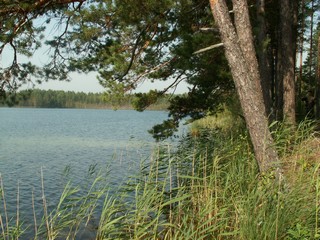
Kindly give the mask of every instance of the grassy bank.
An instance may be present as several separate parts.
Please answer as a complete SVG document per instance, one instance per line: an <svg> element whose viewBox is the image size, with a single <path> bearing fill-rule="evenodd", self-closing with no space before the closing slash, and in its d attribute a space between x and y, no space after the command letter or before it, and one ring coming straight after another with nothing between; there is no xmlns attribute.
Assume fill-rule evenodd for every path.
<svg viewBox="0 0 320 240"><path fill-rule="evenodd" d="M2 210L0 220L0 235L4 239L18 239L26 227L33 230L35 239L71 239L80 238L84 228L94 225L94 239L238 239L242 240L255 239L319 239L319 215L320 181L319 174L320 140L313 134L312 123L306 121L299 126L294 135L280 124L274 124L273 131L284 168L283 178L275 179L273 175L259 175L251 145L241 119L235 119L224 112L225 119L221 121L221 117L196 123L190 134L180 141L178 150L174 152L169 145L159 146L148 159L141 163L141 170L139 175L133 177L114 194L108 193L107 182L101 177L96 178L86 192L79 193L80 188L67 184L59 202L54 209L46 209L45 187L43 187L43 215L39 220L35 217L32 223L21 222L18 212L15 216L6 216L5 192L2 184ZM227 125L227 118L233 127L232 132Z"/></svg>

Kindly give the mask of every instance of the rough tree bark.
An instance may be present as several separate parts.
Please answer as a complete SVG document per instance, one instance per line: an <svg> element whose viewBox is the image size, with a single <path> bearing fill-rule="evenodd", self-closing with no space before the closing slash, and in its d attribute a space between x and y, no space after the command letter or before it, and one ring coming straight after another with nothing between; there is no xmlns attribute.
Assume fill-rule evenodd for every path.
<svg viewBox="0 0 320 240"><path fill-rule="evenodd" d="M261 172L267 171L274 167L277 167L278 161L278 156L273 144L273 140L268 127L268 120L266 114L260 82L260 79L255 51L253 47L253 39L251 31L251 25L249 20L247 0L233 0L235 16L235 24L237 27L237 31L232 23L225 0L210 0L210 4L213 16L220 31L221 38L225 48L225 52L231 71L239 97L241 105L254 149L255 156ZM257 78L259 78L259 84L257 84Z"/></svg>
<svg viewBox="0 0 320 240"><path fill-rule="evenodd" d="M257 34L257 55L259 64L259 68L261 79L261 83L264 100L265 105L266 109L266 113L270 120L270 121L274 121L274 117L272 111L272 100L271 95L272 77L273 75L270 61L270 57L273 54L269 52L269 47L265 45L268 40L266 31L265 8L265 0L257 0L256 3L257 17L257 21L259 30Z"/></svg>
<svg viewBox="0 0 320 240"><path fill-rule="evenodd" d="M299 58L299 74L297 86L298 88L297 93L298 91L298 99L301 99L302 82L303 68L303 58L304 46L303 48L304 40L305 22L305 0L302 0L301 3L301 21L302 19L301 25L301 29L299 47L300 47Z"/></svg>
<svg viewBox="0 0 320 240"><path fill-rule="evenodd" d="M311 5L310 22L310 41L309 58L309 78L307 82L309 85L310 88L312 84L312 82L311 84L312 74L313 56L313 37L314 19L314 0L311 0Z"/></svg>
<svg viewBox="0 0 320 240"><path fill-rule="evenodd" d="M279 81L283 81L283 108L284 120L290 125L294 126L296 122L295 109L295 58L294 23L294 12L295 0L280 0L280 31L281 31L280 54Z"/></svg>
<svg viewBox="0 0 320 240"><path fill-rule="evenodd" d="M253 35L251 27L248 23L250 24L249 14L247 5L247 1L237 0L232 0L233 4L234 22L235 27L237 36L239 40L239 43L243 56L247 61L247 65L251 79L254 85L257 92L262 93L262 89L260 80L261 80L259 69L258 60L257 62L255 47L253 41Z"/></svg>
<svg viewBox="0 0 320 240"><path fill-rule="evenodd" d="M317 66L316 83L316 94L315 99L316 115L316 119L320 119L320 33L318 36L317 57Z"/></svg>

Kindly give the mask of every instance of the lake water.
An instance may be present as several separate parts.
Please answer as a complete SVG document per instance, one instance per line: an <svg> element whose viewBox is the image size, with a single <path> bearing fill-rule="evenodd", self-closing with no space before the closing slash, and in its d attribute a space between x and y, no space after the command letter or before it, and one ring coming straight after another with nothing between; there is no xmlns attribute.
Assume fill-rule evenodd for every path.
<svg viewBox="0 0 320 240"><path fill-rule="evenodd" d="M115 187L127 180L128 175L134 173L137 169L141 159L148 158L155 143L148 131L155 124L160 123L167 117L167 113L159 111L147 111L140 113L135 111L125 110L114 111L110 110L62 109L36 109L0 108L0 172L3 180L7 204L10 214L14 214L16 206L17 191L19 183L20 207L20 217L27 222L32 221L32 207L31 202L33 190L36 198L36 208L42 206L41 193L41 168L43 172L46 197L50 199L57 199L65 182L66 175L76 184L80 184L89 175L89 169L96 170L109 171L109 185Z"/></svg>

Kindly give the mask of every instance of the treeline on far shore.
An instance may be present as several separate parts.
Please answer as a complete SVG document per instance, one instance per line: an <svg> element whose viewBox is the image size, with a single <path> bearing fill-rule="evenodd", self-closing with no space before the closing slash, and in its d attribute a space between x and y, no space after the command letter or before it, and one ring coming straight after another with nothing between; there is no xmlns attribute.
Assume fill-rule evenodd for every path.
<svg viewBox="0 0 320 240"><path fill-rule="evenodd" d="M135 95L131 94L126 95L126 97L122 99L120 103L116 105L114 102L108 102L107 98L106 98L104 93L89 93L69 91L55 90L45 90L36 89L32 90L23 90L17 93L13 107L47 108L83 108L104 109L102 108L111 109L133 109L131 102ZM149 107L148 109L153 110L165 110L168 105L168 98L165 96L156 103Z"/></svg>

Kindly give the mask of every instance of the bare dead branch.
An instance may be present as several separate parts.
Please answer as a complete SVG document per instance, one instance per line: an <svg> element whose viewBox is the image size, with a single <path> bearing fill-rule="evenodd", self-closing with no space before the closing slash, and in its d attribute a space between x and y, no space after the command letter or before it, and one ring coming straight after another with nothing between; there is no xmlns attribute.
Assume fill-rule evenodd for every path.
<svg viewBox="0 0 320 240"><path fill-rule="evenodd" d="M217 28L203 27L199 29L201 32L208 33L219 33L219 30Z"/></svg>
<svg viewBox="0 0 320 240"><path fill-rule="evenodd" d="M193 53L193 54L197 54L202 53L206 51L208 51L212 49L220 47L224 45L223 43L218 43L220 44L215 44L205 48L199 50Z"/></svg>
<svg viewBox="0 0 320 240"><path fill-rule="evenodd" d="M139 81L143 81L141 80L148 75L157 71L163 67L167 65L171 62L177 58L173 58L156 66L148 71L147 71L143 73L138 76L133 80L131 85L133 85L139 82ZM124 90L127 91L125 92L132 90L132 88L128 88Z"/></svg>

